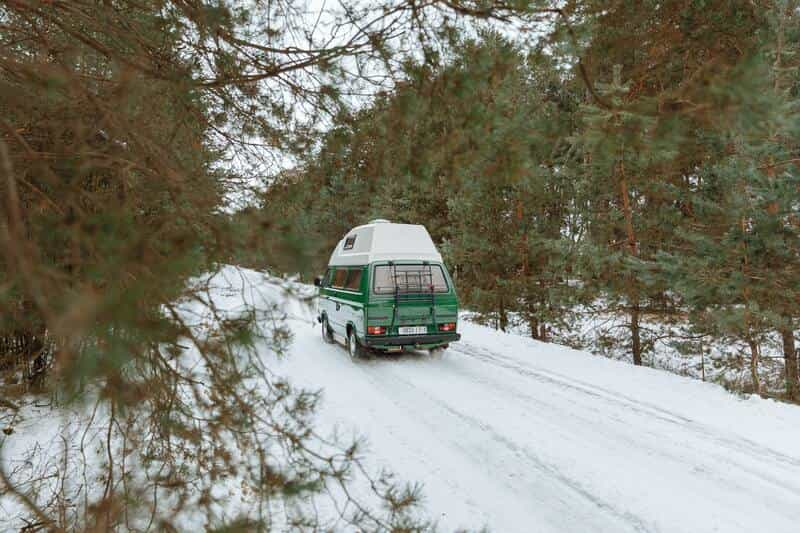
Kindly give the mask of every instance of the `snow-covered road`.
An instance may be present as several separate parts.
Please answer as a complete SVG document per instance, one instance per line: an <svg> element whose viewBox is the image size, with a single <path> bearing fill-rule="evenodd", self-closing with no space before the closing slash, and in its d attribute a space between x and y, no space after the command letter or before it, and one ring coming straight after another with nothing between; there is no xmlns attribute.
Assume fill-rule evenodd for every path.
<svg viewBox="0 0 800 533"><path fill-rule="evenodd" d="M494 532L628 532L800 532L800 407L754 397L742 399L714 385L496 331L463 321L458 324L463 338L438 357L415 353L352 362L342 346L324 344L312 310L281 287L310 297L314 288L278 280L250 270L226 267L212 279L209 298L236 316L249 305L264 310L277 303L287 315L293 338L289 355L278 359L266 344L258 353L269 368L305 388L323 391L317 429L326 437L338 433L343 444L355 435L367 438L366 465L373 474L388 468L406 481L423 483L427 514L438 522L441 531L486 526ZM29 417L5 443L3 460L23 460L27 448L60 444L53 412ZM0 497L0 531L17 519L18 502ZM236 514L245 498L234 477L223 486L230 492L228 513ZM209 320L200 304L192 305L199 329ZM357 480L352 490L368 497L368 487ZM67 426L69 439L81 434L80 424ZM61 421L81 420L65 411Z"/></svg>
<svg viewBox="0 0 800 533"><path fill-rule="evenodd" d="M460 324L464 339L436 359L421 353L351 362L342 346L323 344L316 325L296 318L291 322L295 337L291 355L280 363L279 370L300 385L323 390L324 400L319 420L324 427L367 437L370 447L369 463L373 468L388 467L409 480L423 481L427 507L443 529L485 525L497 532L568 531L753 531L800 531L800 408L758 399L741 400L716 386L498 332L468 323Z"/></svg>

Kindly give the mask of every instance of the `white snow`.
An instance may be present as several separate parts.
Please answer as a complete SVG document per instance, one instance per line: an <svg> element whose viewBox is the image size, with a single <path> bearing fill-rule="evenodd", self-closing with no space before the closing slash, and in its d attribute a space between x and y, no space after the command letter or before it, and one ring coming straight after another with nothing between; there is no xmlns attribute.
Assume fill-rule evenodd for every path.
<svg viewBox="0 0 800 533"><path fill-rule="evenodd" d="M293 296L284 296L258 272L227 268L221 277L232 289L218 285L217 299L233 310L246 301L262 307L282 297L293 337L289 356L278 359L265 348L263 355L274 372L288 376L295 384L323 391L318 430L324 434L364 436L368 442L367 467L375 473L385 468L424 485L425 509L444 531L485 525L497 532L663 531L667 532L746 531L797 532L800 517L800 408L768 400L737 397L714 385L496 331L464 321L458 325L464 338L435 359L423 352L352 362L342 346L324 344L312 311ZM312 289L300 286L301 295Z"/></svg>
<svg viewBox="0 0 800 533"><path fill-rule="evenodd" d="M497 532L564 531L754 531L797 532L800 517L800 408L768 400L735 397L719 386L512 335L462 321L459 326L464 338L435 360L423 353L392 357L380 357L354 364L341 346L324 345L316 325L294 319L295 340L291 353L277 368L298 384L325 390L320 422L364 435L369 440L372 464L402 473L405 479L423 481L428 509L444 529L485 524Z"/></svg>

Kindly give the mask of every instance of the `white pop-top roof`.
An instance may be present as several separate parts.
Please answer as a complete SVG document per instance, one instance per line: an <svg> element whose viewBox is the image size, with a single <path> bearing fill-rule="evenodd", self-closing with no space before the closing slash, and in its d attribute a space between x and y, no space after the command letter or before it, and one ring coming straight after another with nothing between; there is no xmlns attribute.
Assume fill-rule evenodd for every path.
<svg viewBox="0 0 800 533"><path fill-rule="evenodd" d="M343 239L339 241L330 258L329 266L365 265L377 261L419 261L442 262L442 258L435 246L426 228L422 225L398 224L379 219L357 227L348 232Z"/></svg>

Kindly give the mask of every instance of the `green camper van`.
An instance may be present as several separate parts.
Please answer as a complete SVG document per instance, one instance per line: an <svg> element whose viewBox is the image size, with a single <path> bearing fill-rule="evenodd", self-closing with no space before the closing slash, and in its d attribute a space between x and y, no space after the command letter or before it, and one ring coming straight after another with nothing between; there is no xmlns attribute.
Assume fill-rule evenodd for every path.
<svg viewBox="0 0 800 533"><path fill-rule="evenodd" d="M333 251L326 273L314 281L319 288L318 316L324 341L330 343L339 340L345 344L352 359L364 356L370 351L393 352L407 348L426 349L434 353L444 349L452 342L457 341L458 302L454 284L425 226L393 223L383 220L374 220L347 233Z"/></svg>

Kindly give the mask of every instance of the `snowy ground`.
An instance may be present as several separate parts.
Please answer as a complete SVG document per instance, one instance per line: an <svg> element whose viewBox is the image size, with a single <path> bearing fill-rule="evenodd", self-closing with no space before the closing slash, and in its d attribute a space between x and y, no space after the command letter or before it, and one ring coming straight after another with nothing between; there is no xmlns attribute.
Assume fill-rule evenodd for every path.
<svg viewBox="0 0 800 533"><path fill-rule="evenodd" d="M644 313L640 323L644 365L673 373L719 384L735 392L751 392L750 347L739 338L702 336L694 329L686 316L679 313L669 314L650 314ZM614 312L608 301L598 298L591 306L577 305L563 315L563 322L548 325L549 340L601 356L632 363L629 317L623 313ZM784 369L781 339L777 332L763 332L758 338L760 354L759 370L762 392L780 396L784 391ZM507 332L530 337L530 328L524 317L516 313L508 313ZM463 312L466 318L477 323L497 326L497 315Z"/></svg>
<svg viewBox="0 0 800 533"><path fill-rule="evenodd" d="M365 435L371 444L372 462L424 483L428 507L444 529L485 524L495 531L776 531L797 532L800 514L800 408L754 397L743 401L718 386L511 335L469 323L460 324L463 341L454 345L438 360L419 353L352 363L342 346L324 345L315 324L293 319L295 339L291 355L278 366L297 383L325 390L321 422Z"/></svg>
<svg viewBox="0 0 800 533"><path fill-rule="evenodd" d="M443 531L484 526L496 532L599 531L751 531L796 532L800 516L800 408L754 397L744 400L714 385L656 370L643 368L464 322L459 325L464 339L435 359L421 352L352 362L342 346L324 344L311 310L290 296L285 307L294 339L289 356L279 360L264 349L270 367L304 387L322 390L324 400L319 415L319 431L368 439L367 466L374 472L387 467L409 481L423 482L427 510ZM258 273L227 268L224 276L233 287L218 293L230 309L246 301L260 306L275 300L276 292ZM24 437L21 426L10 440Z"/></svg>

